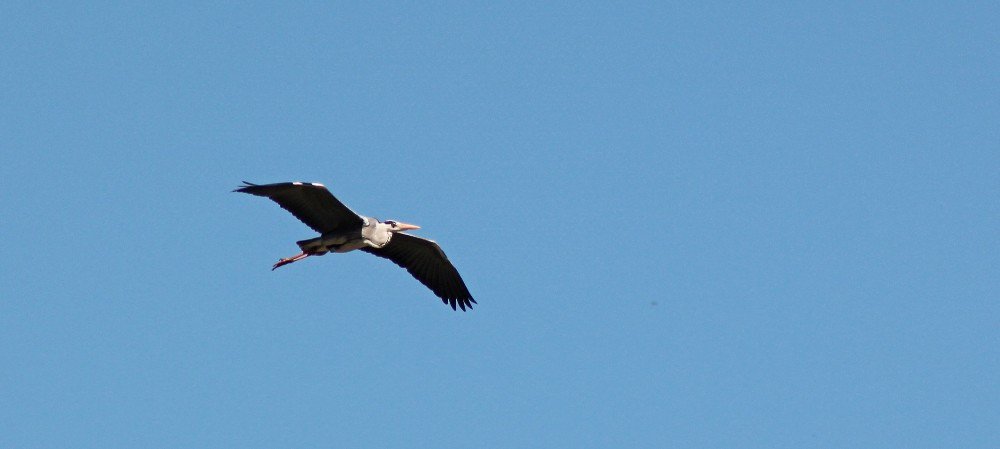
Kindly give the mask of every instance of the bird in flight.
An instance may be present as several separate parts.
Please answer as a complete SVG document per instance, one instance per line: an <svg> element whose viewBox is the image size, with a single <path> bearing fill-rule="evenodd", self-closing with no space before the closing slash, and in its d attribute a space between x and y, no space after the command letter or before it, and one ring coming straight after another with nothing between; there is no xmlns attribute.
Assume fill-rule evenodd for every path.
<svg viewBox="0 0 1000 449"><path fill-rule="evenodd" d="M273 265L272 270L310 256L317 256L332 252L342 253L359 250L387 259L404 268L415 278L427 287L446 304L450 304L453 309L471 310L474 300L459 273L436 242L404 233L404 231L419 229L419 226L391 220L382 221L355 213L334 197L324 185L317 183L292 182L258 185L244 181L244 185L233 191L269 198L321 235L317 237L296 242L302 251L294 256L281 259Z"/></svg>

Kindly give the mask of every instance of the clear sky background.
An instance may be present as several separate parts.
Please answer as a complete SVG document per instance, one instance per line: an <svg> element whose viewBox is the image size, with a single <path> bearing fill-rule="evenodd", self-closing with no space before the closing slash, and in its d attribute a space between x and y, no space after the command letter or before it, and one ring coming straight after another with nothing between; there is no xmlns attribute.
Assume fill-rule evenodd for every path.
<svg viewBox="0 0 1000 449"><path fill-rule="evenodd" d="M357 447L400 448L996 448L1000 442L1000 11L995 2L908 2L625 3L599 2L285 2L265 3L4 2L0 10L0 437L2 448ZM416 223L448 252L480 304L473 312L454 312L391 262L358 253L314 258L271 272L275 260L298 252L294 242L315 234L269 200L230 192L241 182L319 181L359 213Z"/></svg>

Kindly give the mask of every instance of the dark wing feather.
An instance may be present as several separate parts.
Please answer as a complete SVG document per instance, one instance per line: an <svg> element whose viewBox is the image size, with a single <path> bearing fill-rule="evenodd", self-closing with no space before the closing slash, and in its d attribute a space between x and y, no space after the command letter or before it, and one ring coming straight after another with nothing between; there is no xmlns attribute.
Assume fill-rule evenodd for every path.
<svg viewBox="0 0 1000 449"><path fill-rule="evenodd" d="M444 252L436 242L407 234L395 233L387 245L381 248L366 247L361 250L389 260L404 268L415 278L431 290L444 302L451 305L453 309L460 307L463 311L472 308L472 304L476 303L458 272L448 259Z"/></svg>
<svg viewBox="0 0 1000 449"><path fill-rule="evenodd" d="M269 198L288 211L301 221L319 233L325 233L343 229L360 228L363 224L362 218L352 211L332 195L323 184L293 182L262 185L253 184L243 181L247 185L239 187L235 191Z"/></svg>

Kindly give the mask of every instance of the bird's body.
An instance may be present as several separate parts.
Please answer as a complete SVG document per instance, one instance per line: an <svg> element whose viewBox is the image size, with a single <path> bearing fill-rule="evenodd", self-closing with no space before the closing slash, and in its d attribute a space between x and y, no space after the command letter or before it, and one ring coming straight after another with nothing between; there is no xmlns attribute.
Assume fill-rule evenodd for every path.
<svg viewBox="0 0 1000 449"><path fill-rule="evenodd" d="M322 184L297 182L259 185L246 183L234 191L270 198L319 233L319 237L302 240L297 242L302 252L298 255L280 260L272 269L312 256L324 255L330 252L341 253L360 250L388 259L402 267L453 308L470 309L475 302L457 271L436 242L402 233L407 230L420 229L416 226L390 220L382 221L354 213L333 196Z"/></svg>
<svg viewBox="0 0 1000 449"><path fill-rule="evenodd" d="M388 244L392 236L390 226L371 217L362 217L364 223L361 229L355 230L346 230L329 232L315 238L299 241L297 243L302 251L314 255L320 255L330 252L344 253L366 247L381 248Z"/></svg>

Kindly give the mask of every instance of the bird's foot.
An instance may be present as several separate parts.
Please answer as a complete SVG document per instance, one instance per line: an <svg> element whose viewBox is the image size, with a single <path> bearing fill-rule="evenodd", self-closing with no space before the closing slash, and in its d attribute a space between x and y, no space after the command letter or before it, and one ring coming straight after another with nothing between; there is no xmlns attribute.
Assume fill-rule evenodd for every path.
<svg viewBox="0 0 1000 449"><path fill-rule="evenodd" d="M273 265L272 271L280 267L302 259L310 255L304 252L290 258L283 258Z"/></svg>

